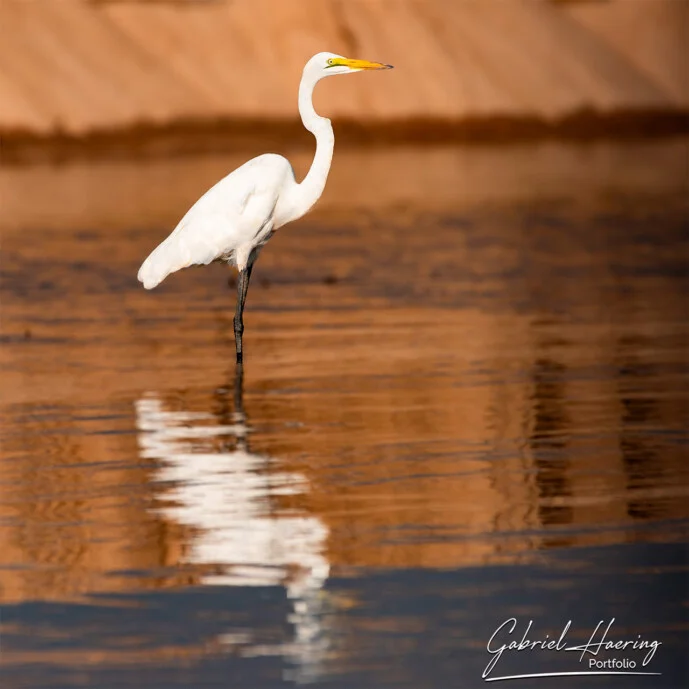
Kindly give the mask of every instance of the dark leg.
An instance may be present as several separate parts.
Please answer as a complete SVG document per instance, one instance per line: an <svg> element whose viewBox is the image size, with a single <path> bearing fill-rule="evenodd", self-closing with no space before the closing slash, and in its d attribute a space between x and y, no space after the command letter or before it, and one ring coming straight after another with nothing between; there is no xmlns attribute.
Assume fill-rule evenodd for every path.
<svg viewBox="0 0 689 689"><path fill-rule="evenodd" d="M243 364L237 362L235 372L234 397L234 409L235 413L234 422L245 423L245 416L243 402Z"/></svg>
<svg viewBox="0 0 689 689"><path fill-rule="evenodd" d="M246 417L243 404L243 364L237 362L235 372L234 399L234 407L233 422L235 429L234 433L236 438L235 449L249 452L247 437L248 430L246 424Z"/></svg>
<svg viewBox="0 0 689 689"><path fill-rule="evenodd" d="M234 327L236 346L236 360L237 364L241 364L243 360L242 337L244 329L243 320L243 313L251 274L254 262L250 261L246 268L239 273L237 288L237 305L234 320Z"/></svg>

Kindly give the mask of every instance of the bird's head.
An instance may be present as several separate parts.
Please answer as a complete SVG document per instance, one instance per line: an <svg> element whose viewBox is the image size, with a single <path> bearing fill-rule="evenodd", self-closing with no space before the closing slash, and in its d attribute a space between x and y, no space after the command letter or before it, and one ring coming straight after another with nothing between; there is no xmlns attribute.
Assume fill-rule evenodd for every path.
<svg viewBox="0 0 689 689"><path fill-rule="evenodd" d="M333 53L325 52L317 54L310 59L304 68L304 72L314 76L318 79L333 75L375 70L392 69L392 65L364 60L350 59Z"/></svg>

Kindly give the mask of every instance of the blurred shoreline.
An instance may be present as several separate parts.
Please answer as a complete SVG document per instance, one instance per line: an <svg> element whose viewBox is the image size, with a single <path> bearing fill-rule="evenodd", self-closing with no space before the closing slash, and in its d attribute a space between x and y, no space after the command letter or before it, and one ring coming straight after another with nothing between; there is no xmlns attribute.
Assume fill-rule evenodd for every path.
<svg viewBox="0 0 689 689"><path fill-rule="evenodd" d="M472 117L459 120L427 118L369 122L349 119L333 119L337 145L386 146L480 145L551 141L573 142L645 140L689 135L689 110L620 110L606 115L585 109L559 118L549 119L529 115ZM63 161L73 159L128 159L224 152L266 151L271 147L313 147L313 139L298 119L239 119L222 118L214 120L183 119L167 124L144 123L131 127L94 130L84 134L58 132L45 135L25 130L9 131L0 138L3 165L8 165Z"/></svg>
<svg viewBox="0 0 689 689"><path fill-rule="evenodd" d="M0 26L4 28L0 54L0 131L2 159L6 163L51 159L144 156L257 149L286 144L313 145L297 115L296 92L304 63L323 50L384 61L396 67L390 72L322 81L315 94L315 110L333 120L338 140L369 145L512 141L548 139L636 138L689 132L689 71L685 53L689 32L689 3L672 0L555 1L453 0L301 0L297 3L272 0L165 1L7 0L0 4Z"/></svg>

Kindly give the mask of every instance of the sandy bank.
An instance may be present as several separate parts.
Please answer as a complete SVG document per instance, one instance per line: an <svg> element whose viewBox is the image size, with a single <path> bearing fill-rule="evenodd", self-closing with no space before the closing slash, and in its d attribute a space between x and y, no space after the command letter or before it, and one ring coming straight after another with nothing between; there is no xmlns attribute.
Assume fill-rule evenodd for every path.
<svg viewBox="0 0 689 689"><path fill-rule="evenodd" d="M64 149L98 147L111 141L139 150L162 140L178 149L190 135L192 149L201 146L201 132L210 124L241 146L243 139L272 130L275 137L292 137L297 128L296 89L302 66L310 55L324 49L391 62L395 71L323 82L316 95L316 106L339 124L341 135L356 138L440 139L609 134L685 129L689 100L689 65L685 54L689 30L689 3L673 0L626 0L555 2L548 0L346 0L175 2L5 0L0 7L0 129L7 157L49 142Z"/></svg>

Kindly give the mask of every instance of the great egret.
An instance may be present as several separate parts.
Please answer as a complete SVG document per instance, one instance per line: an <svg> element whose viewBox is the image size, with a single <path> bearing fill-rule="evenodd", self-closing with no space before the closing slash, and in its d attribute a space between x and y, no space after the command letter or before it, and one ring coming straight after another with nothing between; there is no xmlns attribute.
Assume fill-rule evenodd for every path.
<svg viewBox="0 0 689 689"><path fill-rule="evenodd" d="M146 289L152 289L171 273L194 264L208 264L219 258L235 266L239 272L237 305L234 320L237 364L242 362L243 313L252 268L259 251L276 229L305 215L319 199L323 191L331 164L334 144L334 135L330 120L316 114L311 98L316 84L324 77L368 70L391 69L389 64L350 59L328 52L322 52L312 57L305 65L299 89L299 111L304 125L316 138L316 153L309 172L300 184L296 182L291 164L286 158L275 154L265 154L251 160L228 175L210 189L192 206L173 231L145 260L137 274Z"/></svg>

